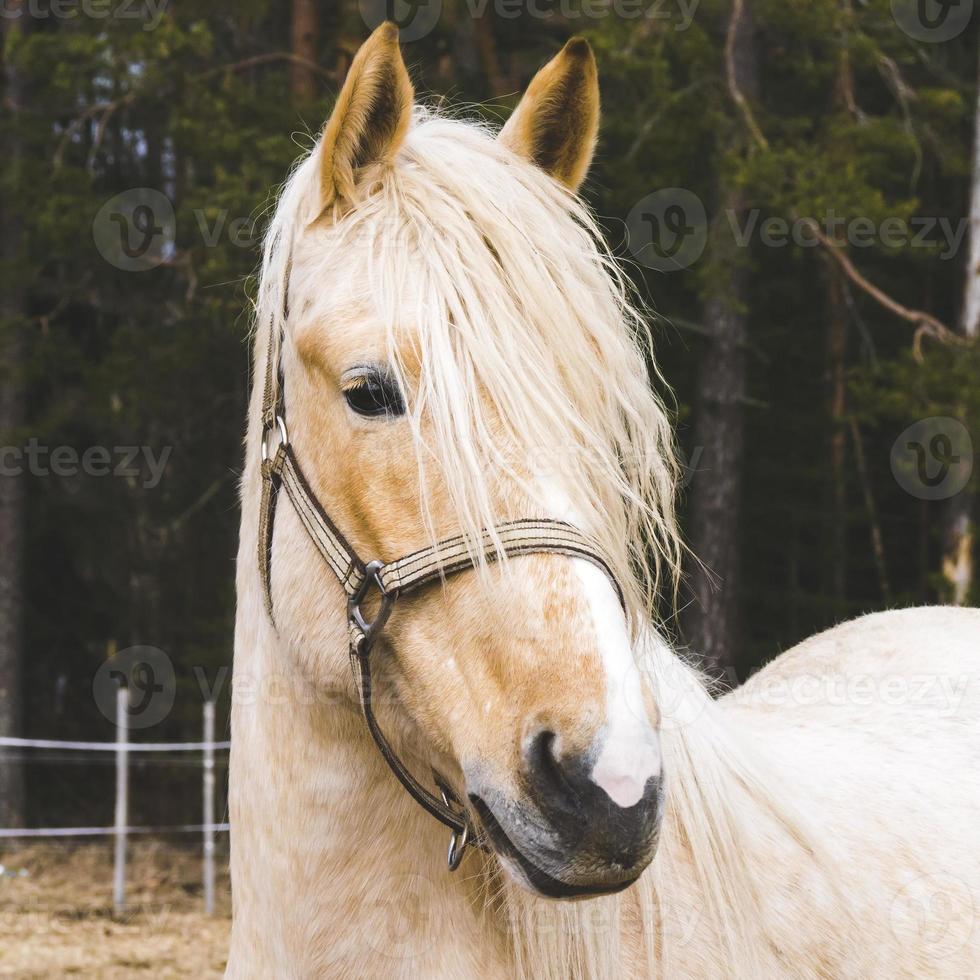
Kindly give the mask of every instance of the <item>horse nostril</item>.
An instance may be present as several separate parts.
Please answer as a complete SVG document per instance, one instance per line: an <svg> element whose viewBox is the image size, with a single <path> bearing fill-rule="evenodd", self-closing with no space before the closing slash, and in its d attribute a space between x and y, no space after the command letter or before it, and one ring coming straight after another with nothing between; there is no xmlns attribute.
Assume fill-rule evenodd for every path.
<svg viewBox="0 0 980 980"><path fill-rule="evenodd" d="M554 777L560 777L560 771L554 749L556 737L554 732L545 730L538 733L532 740L528 752L530 763L539 769L542 774L548 774Z"/></svg>
<svg viewBox="0 0 980 980"><path fill-rule="evenodd" d="M574 785L575 777L564 769L558 757L556 745L558 736L552 731L544 730L537 733L531 740L527 748L527 761L530 777L538 794L542 794L552 806L566 811L576 809L580 796Z"/></svg>

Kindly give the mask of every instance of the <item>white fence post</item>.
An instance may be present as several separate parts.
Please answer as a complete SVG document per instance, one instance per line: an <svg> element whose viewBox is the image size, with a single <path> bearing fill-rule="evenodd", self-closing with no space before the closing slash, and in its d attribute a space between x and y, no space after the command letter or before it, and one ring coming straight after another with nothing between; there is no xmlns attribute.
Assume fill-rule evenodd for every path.
<svg viewBox="0 0 980 980"><path fill-rule="evenodd" d="M116 699L116 738L112 741L70 741L47 739L31 739L0 735L0 748L76 751L114 753L116 764L116 791L114 824L110 826L21 828L0 828L0 840L27 838L75 838L114 837L113 901L115 914L122 914L126 908L126 863L129 834L164 833L202 833L204 854L204 898L208 914L214 913L215 889L215 834L230 832L229 824L215 824L215 750L230 750L230 741L215 742L215 706L212 701L204 704L204 742L152 742L130 743L129 738L129 693L127 687L119 686ZM204 781L203 796L204 824L130 827L128 807L128 760L131 751L139 753L203 752Z"/></svg>
<svg viewBox="0 0 980 980"><path fill-rule="evenodd" d="M203 758L203 819L204 897L206 914L212 915L214 911L215 870L214 865L214 805L215 769L214 754L215 705L212 700L206 700L203 707L203 736L205 744Z"/></svg>
<svg viewBox="0 0 980 980"><path fill-rule="evenodd" d="M117 691L116 708L116 789L115 812L114 889L113 887L114 911L118 915L124 911L126 896L126 829L128 825L128 689L121 683Z"/></svg>

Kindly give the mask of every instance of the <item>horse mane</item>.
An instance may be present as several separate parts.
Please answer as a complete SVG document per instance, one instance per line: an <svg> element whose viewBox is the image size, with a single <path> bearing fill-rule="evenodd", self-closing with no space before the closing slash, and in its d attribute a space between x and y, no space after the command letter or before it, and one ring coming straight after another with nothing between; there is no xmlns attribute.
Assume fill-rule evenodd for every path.
<svg viewBox="0 0 980 980"><path fill-rule="evenodd" d="M661 706L668 697L691 719L672 725L664 713L663 751L668 782L664 845L647 874L627 893L582 903L555 905L523 893L490 871L486 896L509 921L519 976L612 978L622 975L619 922L628 901L637 903L647 939L638 953L652 977L669 970L671 938L663 930L678 853L694 873L710 928L720 940L730 976L758 976L759 928L750 921L760 901L761 873L747 864L741 837L760 809L822 868L830 863L806 817L785 804L774 772L738 744L700 678L659 639L651 624L657 621L658 595L675 593L683 550L673 510L678 470L669 415L648 379L655 366L645 312L588 208L570 191L499 144L487 127L419 107L393 167L367 174L341 221L312 223L319 177L316 149L299 163L284 186L266 238L256 315L289 345L291 332L282 321L286 288L327 324L337 311L322 283L339 268L363 285L362 293L386 330L390 365L406 392L405 325L414 330L421 373L408 407L420 469L433 468L454 506L460 528L472 542L512 514L496 514L488 473L503 472L536 493L535 480L557 466L578 522L595 537L623 586L636 648ZM414 283L415 305L404 306L405 283Z"/></svg>

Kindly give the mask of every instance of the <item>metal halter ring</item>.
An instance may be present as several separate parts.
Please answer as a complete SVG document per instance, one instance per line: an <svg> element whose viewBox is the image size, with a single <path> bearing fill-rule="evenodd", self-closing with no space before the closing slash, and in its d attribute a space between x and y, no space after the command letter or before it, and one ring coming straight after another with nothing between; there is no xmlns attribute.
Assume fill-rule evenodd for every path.
<svg viewBox="0 0 980 980"><path fill-rule="evenodd" d="M384 626L388 619L394 602L394 596L385 590L379 576L380 570L384 568L385 563L379 560L374 560L365 565L365 578L357 590L348 600L348 619L360 629L361 637L358 643L357 652L363 654L368 652L376 636ZM374 619L370 623L365 619L360 608L361 603L373 584L376 587L381 599L381 604Z"/></svg>
<svg viewBox="0 0 980 980"><path fill-rule="evenodd" d="M468 841L469 829L467 825L464 829L461 835L456 831L452 831L450 839L447 858L448 868L449 872L454 872L460 865L464 856Z"/></svg>
<svg viewBox="0 0 980 980"><path fill-rule="evenodd" d="M460 865L464 856L469 837L469 826L465 824L462 833L455 830L451 832L447 856L448 870L453 873ZM440 782L439 789L443 802L447 807L451 807L450 799L446 789Z"/></svg>
<svg viewBox="0 0 980 980"><path fill-rule="evenodd" d="M278 427L280 438L280 446L285 447L289 445L288 433L284 419L281 415L276 415L274 425ZM264 463L270 459L269 450L268 438L273 426L269 425L264 429L261 444L261 458Z"/></svg>

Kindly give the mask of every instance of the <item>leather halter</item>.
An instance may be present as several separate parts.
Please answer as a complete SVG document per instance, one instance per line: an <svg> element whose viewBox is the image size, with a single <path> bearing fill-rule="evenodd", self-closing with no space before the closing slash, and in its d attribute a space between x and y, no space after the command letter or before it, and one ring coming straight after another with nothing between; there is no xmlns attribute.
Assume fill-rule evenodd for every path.
<svg viewBox="0 0 980 980"><path fill-rule="evenodd" d="M334 574L347 596L349 657L360 706L368 728L386 764L419 805L452 831L448 854L449 871L458 868L468 843L482 848L464 805L434 771L439 797L420 783L398 758L377 723L372 704L371 652L398 598L420 590L445 577L475 567L476 560L463 535L452 537L389 562L362 560L325 511L304 474L287 433L280 333L278 346L274 317L271 321L262 410L262 482L258 550L258 561L267 612L275 628L271 582L274 521L279 492L283 489L321 557ZM552 519L519 519L496 526L496 542L486 530L479 550L486 561L535 553L552 553L586 559L605 571L622 603L623 595L609 564L591 539L570 524ZM373 619L368 622L362 610L363 601L374 590L381 603ZM283 332L288 315L289 266L287 262L282 319ZM270 446L273 436L278 436L274 449Z"/></svg>

